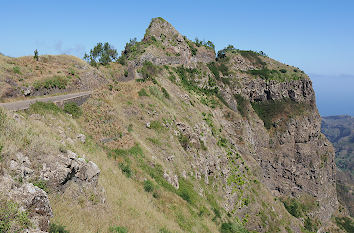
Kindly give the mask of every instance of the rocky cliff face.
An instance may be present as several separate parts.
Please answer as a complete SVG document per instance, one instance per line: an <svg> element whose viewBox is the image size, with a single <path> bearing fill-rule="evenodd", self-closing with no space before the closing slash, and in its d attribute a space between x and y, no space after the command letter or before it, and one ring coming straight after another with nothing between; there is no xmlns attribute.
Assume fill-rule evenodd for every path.
<svg viewBox="0 0 354 233"><path fill-rule="evenodd" d="M90 215L86 211L98 213L91 220L92 224L78 224L80 232L100 230L114 222L124 223L129 221L132 232L155 232L167 226L177 232L214 232L221 229L232 229L238 232L281 232L326 231L337 208L334 155L333 147L320 132L321 121L317 110L311 81L306 74L297 68L280 63L259 52L237 50L230 46L219 52L217 58L210 43L193 42L182 36L171 24L160 18L152 20L142 41L129 41L121 58L125 63L120 69L128 71L128 79L139 78L138 82L119 83L113 74L116 70L108 70L109 87L96 90L91 99L82 106L83 116L77 120L46 110L47 117L30 113L5 118L22 128L26 125L41 126L46 130L4 128L0 120L0 128L10 136L20 138L7 143L3 154L6 159L2 161L4 187L11 187L10 198L24 189L23 197L13 199L31 212L37 229L47 230L49 219L53 213L70 224L73 216L86 222ZM30 141L24 152L18 142L44 132L56 148L46 151L37 140ZM32 184L64 196L51 207L45 192ZM79 210L73 210L57 203L63 202L78 206L84 205L83 196L93 204ZM67 136L73 131L81 131L90 136L90 144L85 144L85 135ZM85 159L83 153L73 152L77 148L95 158L94 163ZM37 212L30 208L37 199L41 199ZM54 136L47 131L55 131ZM107 193L98 184L102 184Z"/></svg>

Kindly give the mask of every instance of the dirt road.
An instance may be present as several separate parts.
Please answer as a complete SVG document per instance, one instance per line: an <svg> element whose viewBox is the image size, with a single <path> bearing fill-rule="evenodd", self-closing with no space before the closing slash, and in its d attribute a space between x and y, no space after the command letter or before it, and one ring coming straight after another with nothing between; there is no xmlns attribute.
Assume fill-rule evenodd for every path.
<svg viewBox="0 0 354 233"><path fill-rule="evenodd" d="M82 92L63 95L57 96L45 97L41 97L33 99L27 100L18 101L6 103L0 103L0 107L4 108L11 111L17 111L21 110L28 109L30 105L36 102L52 102L61 105L64 103L69 102L78 102L76 103L81 104L93 93L90 91L85 91L87 92Z"/></svg>

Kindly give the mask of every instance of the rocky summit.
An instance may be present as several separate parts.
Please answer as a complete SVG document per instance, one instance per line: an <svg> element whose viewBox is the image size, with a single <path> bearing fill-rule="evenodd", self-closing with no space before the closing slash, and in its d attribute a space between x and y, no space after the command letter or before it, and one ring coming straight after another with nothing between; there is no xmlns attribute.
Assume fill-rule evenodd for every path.
<svg viewBox="0 0 354 233"><path fill-rule="evenodd" d="M178 32L172 25L162 18L153 18L142 40L130 39L119 58L107 64L103 62L86 62L71 56L39 56L38 61L30 57L11 58L0 55L0 99L5 102L23 101L45 95L63 95L84 90L91 90L90 98L76 103L67 98L59 104L44 102L45 98L18 112L0 109L0 152L1 156L0 191L0 232L253 232L351 232L353 222L346 209L337 201L335 153L332 145L321 132L321 120L316 106L315 95L310 78L300 69L271 59L263 52L240 50L231 45L217 52L213 43L209 41L190 40Z"/></svg>

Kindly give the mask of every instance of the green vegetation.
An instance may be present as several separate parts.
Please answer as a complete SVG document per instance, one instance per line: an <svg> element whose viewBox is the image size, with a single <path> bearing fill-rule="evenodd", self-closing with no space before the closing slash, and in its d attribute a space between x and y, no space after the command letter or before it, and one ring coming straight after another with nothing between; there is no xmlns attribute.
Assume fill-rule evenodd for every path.
<svg viewBox="0 0 354 233"><path fill-rule="evenodd" d="M129 164L121 163L120 162L119 166L121 169L122 173L128 177L129 179L132 175L132 171Z"/></svg>
<svg viewBox="0 0 354 233"><path fill-rule="evenodd" d="M153 129L158 132L162 132L165 131L165 127L162 125L160 121L156 120L157 121L152 121L150 124L150 128Z"/></svg>
<svg viewBox="0 0 354 233"><path fill-rule="evenodd" d="M162 87L161 88L162 92L164 97L167 99L171 98L170 97L170 96L166 89Z"/></svg>
<svg viewBox="0 0 354 233"><path fill-rule="evenodd" d="M60 89L64 89L67 87L69 80L67 77L59 76L53 76L40 81L36 81L33 85L33 87L37 90L39 90L43 88L48 89L53 89L55 88Z"/></svg>
<svg viewBox="0 0 354 233"><path fill-rule="evenodd" d="M142 88L138 93L139 96L148 96L148 94L144 88Z"/></svg>
<svg viewBox="0 0 354 233"><path fill-rule="evenodd" d="M16 66L13 67L13 72L16 74L21 74L20 67Z"/></svg>
<svg viewBox="0 0 354 233"><path fill-rule="evenodd" d="M110 151L109 156L110 157L114 157L112 158L116 159L120 157L125 157L130 155L133 156L144 156L143 150L142 149L139 144L135 144L134 146L129 149L117 149Z"/></svg>
<svg viewBox="0 0 354 233"><path fill-rule="evenodd" d="M147 192L153 192L154 190L154 183L153 185L152 181L148 180L145 180L144 183L144 190Z"/></svg>
<svg viewBox="0 0 354 233"><path fill-rule="evenodd" d="M215 49L215 44L214 46L213 42L209 41L205 42L204 40L202 41L197 38L196 38L194 43L196 43L194 44L198 47L202 46L206 47L206 48L214 51Z"/></svg>
<svg viewBox="0 0 354 233"><path fill-rule="evenodd" d="M84 60L88 61L90 65L96 67L100 64L103 65L107 65L111 62L117 60L117 56L118 54L116 49L111 45L107 42L103 44L103 43L99 42L93 49L90 50L89 54L85 53L84 58Z"/></svg>
<svg viewBox="0 0 354 233"><path fill-rule="evenodd" d="M268 81L269 80L274 80L278 81L283 82L287 80L299 80L301 77L301 75L294 74L287 74L287 71L284 69L278 70L280 71L273 69L271 70L265 67L261 68L263 69L259 69L249 70L248 73L255 76Z"/></svg>
<svg viewBox="0 0 354 233"><path fill-rule="evenodd" d="M261 58L261 56L264 56L264 53L262 52L257 52L250 50L238 50L238 53L242 54L240 55L252 62L253 64L264 67L266 64Z"/></svg>
<svg viewBox="0 0 354 233"><path fill-rule="evenodd" d="M69 233L69 231L65 230L65 226L59 225L61 224L50 223L49 232L50 233Z"/></svg>
<svg viewBox="0 0 354 233"><path fill-rule="evenodd" d="M228 222L226 223L222 223L221 225L220 232L223 233L247 233L250 232L246 229L240 224L232 223L233 222Z"/></svg>
<svg viewBox="0 0 354 233"><path fill-rule="evenodd" d="M247 105L247 101L243 96L239 94L235 94L234 96L237 102L237 109L241 115L242 117L246 117L247 115L248 109Z"/></svg>
<svg viewBox="0 0 354 233"><path fill-rule="evenodd" d="M37 102L31 105L30 106L28 111L31 113L35 113L43 115L49 112L52 113L57 114L63 111L58 107L58 106L51 102L46 103L42 102Z"/></svg>
<svg viewBox="0 0 354 233"><path fill-rule="evenodd" d="M182 178L183 179L179 179L179 188L176 193L183 199L189 203L190 204L196 204L196 203L198 199L198 195L195 191L193 187L193 184L187 180Z"/></svg>
<svg viewBox="0 0 354 233"><path fill-rule="evenodd" d="M39 180L32 183L34 184L32 185L36 186L44 191L48 193L49 191L49 187L48 189L47 182L44 180Z"/></svg>
<svg viewBox="0 0 354 233"><path fill-rule="evenodd" d="M184 38L186 42L189 47L190 51L193 57L194 56L197 54L198 49L196 48L195 47L192 41L188 40L185 36Z"/></svg>
<svg viewBox="0 0 354 233"><path fill-rule="evenodd" d="M351 218L347 217L335 217L336 224L342 229L349 233L354 232L354 223Z"/></svg>
<svg viewBox="0 0 354 233"><path fill-rule="evenodd" d="M63 109L64 111L65 112L72 115L73 118L77 118L81 116L82 115L82 111L80 107L75 103L71 102L72 103L67 103L65 104Z"/></svg>
<svg viewBox="0 0 354 233"><path fill-rule="evenodd" d="M25 229L30 227L31 225L27 212L23 211L19 208L19 205L9 200L5 199L0 199L0 232L21 232Z"/></svg>
<svg viewBox="0 0 354 233"><path fill-rule="evenodd" d="M110 233L128 233L128 231L126 227L116 226L112 227L110 227L109 230Z"/></svg>
<svg viewBox="0 0 354 233"><path fill-rule="evenodd" d="M277 125L278 124L274 121L280 117L283 119L294 117L294 116L303 114L309 107L308 105L300 103L298 103L290 99L282 99L282 100L257 102L250 103L257 114L263 121L266 128L269 129Z"/></svg>
<svg viewBox="0 0 354 233"><path fill-rule="evenodd" d="M137 71L142 74L143 78L143 80L150 80L154 82L152 83L156 83L155 77L158 73L160 71L160 67L159 67L155 65L150 61L145 61L143 64L142 68Z"/></svg>
<svg viewBox="0 0 354 233"><path fill-rule="evenodd" d="M34 52L34 60L38 61L39 60L39 56L37 48Z"/></svg>

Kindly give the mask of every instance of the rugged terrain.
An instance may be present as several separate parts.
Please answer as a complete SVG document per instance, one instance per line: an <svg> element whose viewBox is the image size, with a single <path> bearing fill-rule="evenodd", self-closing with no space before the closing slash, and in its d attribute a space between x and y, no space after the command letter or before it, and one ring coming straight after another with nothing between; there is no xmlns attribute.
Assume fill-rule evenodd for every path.
<svg viewBox="0 0 354 233"><path fill-rule="evenodd" d="M64 226L71 232L186 232L350 232L353 226L350 217L338 206L333 146L320 131L321 120L317 110L311 81L305 73L299 69L276 61L259 52L238 50L231 45L215 54L213 43L194 42L181 35L175 28L162 18L154 18L148 27L142 41L129 41L118 62L95 68L76 58L68 56L42 56L38 62L29 57L19 58L2 57L0 82L7 83L1 86L2 99L8 101L46 94L55 94L90 89L94 90L90 99L79 108L59 108L52 104L35 104L28 110L16 113L1 110L0 132L1 164L2 210L12 214L6 226L10 229L26 229L48 231L50 227Z"/></svg>
<svg viewBox="0 0 354 233"><path fill-rule="evenodd" d="M345 116L337 116L323 117L321 127L322 131L332 143L335 149L336 153L337 175L337 188L338 198L341 203L348 208L351 216L354 216L354 200L353 196L354 184L353 174L354 170L354 117L343 115Z"/></svg>

